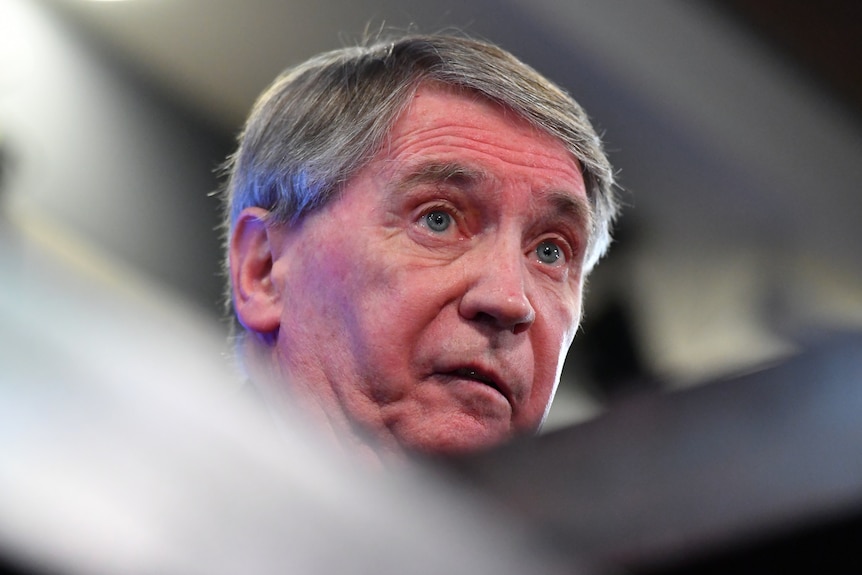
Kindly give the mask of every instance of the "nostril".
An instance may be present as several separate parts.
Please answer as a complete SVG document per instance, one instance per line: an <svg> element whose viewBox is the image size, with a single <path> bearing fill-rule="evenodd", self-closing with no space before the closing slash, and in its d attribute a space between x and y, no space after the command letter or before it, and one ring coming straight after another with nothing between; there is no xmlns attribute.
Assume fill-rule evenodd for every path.
<svg viewBox="0 0 862 575"><path fill-rule="evenodd" d="M486 324L496 324L496 319L491 314L484 312L479 312L471 319L479 323Z"/></svg>
<svg viewBox="0 0 862 575"><path fill-rule="evenodd" d="M526 321L520 322L515 324L512 328L513 333L517 335L526 331L527 331L532 323L532 321Z"/></svg>
<svg viewBox="0 0 862 575"><path fill-rule="evenodd" d="M522 333L528 329L532 323L532 313L519 320L507 320L491 313L483 312L479 312L469 319L477 323L498 329L502 329L509 330L516 334Z"/></svg>

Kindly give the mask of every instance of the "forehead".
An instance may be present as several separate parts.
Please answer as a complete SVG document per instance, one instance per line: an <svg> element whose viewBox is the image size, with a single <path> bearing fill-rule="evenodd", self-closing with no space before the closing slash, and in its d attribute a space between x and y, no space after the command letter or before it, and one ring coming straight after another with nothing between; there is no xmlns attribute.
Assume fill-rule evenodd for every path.
<svg viewBox="0 0 862 575"><path fill-rule="evenodd" d="M547 188L566 192L574 197L587 198L579 163L561 141L533 126L514 112L475 93L434 85L423 85L416 92L408 106L395 123L377 159L386 172L404 173L422 171L423 164L436 165L465 164L465 168L474 170L478 174L513 180L530 180L531 187Z"/></svg>

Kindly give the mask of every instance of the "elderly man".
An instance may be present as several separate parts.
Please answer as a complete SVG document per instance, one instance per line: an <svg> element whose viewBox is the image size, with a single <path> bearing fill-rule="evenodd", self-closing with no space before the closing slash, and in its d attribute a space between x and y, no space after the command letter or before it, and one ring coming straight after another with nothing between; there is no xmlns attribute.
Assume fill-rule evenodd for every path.
<svg viewBox="0 0 862 575"><path fill-rule="evenodd" d="M599 139L581 108L563 91L499 47L461 37L409 36L394 41L325 53L282 74L255 104L227 170L228 267L233 309L244 330L238 347L251 380L272 407L296 406L350 451L460 453L492 447L518 434L537 432L550 408L566 354L579 324L585 278L609 244L609 228L616 211L612 172Z"/></svg>

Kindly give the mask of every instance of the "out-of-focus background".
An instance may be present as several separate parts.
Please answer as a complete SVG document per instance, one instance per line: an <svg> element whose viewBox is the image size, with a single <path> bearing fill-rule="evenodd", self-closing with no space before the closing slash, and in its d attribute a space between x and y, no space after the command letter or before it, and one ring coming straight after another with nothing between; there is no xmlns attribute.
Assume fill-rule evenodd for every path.
<svg viewBox="0 0 862 575"><path fill-rule="evenodd" d="M590 279L584 326L571 353L549 429L588 417L608 403L638 390L684 386L777 360L824 333L862 328L862 193L862 4L852 1L707 0L642 2L618 0L243 0L2 0L0 12L0 239L10 245L31 241L74 268L122 290L181 301L190 313L216 320L222 312L218 215L216 167L226 156L253 100L280 70L318 52L352 43L381 30L437 31L455 28L499 43L562 85L580 101L603 133L627 203L614 248ZM51 326L50 307L25 301L34 325Z"/></svg>

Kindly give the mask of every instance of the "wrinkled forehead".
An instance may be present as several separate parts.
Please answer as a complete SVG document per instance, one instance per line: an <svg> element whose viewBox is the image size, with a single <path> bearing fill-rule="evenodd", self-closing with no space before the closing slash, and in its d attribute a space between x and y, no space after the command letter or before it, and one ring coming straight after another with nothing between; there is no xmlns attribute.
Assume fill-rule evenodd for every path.
<svg viewBox="0 0 862 575"><path fill-rule="evenodd" d="M513 172L527 171L531 168L544 171L549 176L570 182L578 193L584 188L582 163L562 139L527 120L518 112L475 91L431 83L419 85L390 127L372 162L425 163L430 158L434 159L433 165L424 171L425 175L437 177L447 170L446 176L479 179L482 175L478 167L472 175L467 167L457 168L450 166L462 151L477 158L496 159Z"/></svg>
<svg viewBox="0 0 862 575"><path fill-rule="evenodd" d="M536 199L544 199L549 209L565 214L589 230L593 213L587 198L580 163L569 151L563 142L526 121L510 109L472 91L427 86L419 89L391 129L384 144L366 169L377 180L382 192L390 187L403 192L417 188L445 188L474 193L481 189L491 190L484 197L493 200L495 190L509 185L536 193Z"/></svg>
<svg viewBox="0 0 862 575"><path fill-rule="evenodd" d="M402 104L398 113L393 117L386 135L381 143L381 151L385 154L392 150L393 136L397 136L405 121L409 121L413 123L433 121L434 117L429 117L427 110L413 115L416 107L427 100L429 95L447 100L442 110L442 116L457 120L469 119L470 106L479 106L493 111L505 120L505 128L515 128L532 139L535 148L556 148L565 150L569 161L575 165L582 179L586 180L588 176L576 145L568 141L557 132L537 119L536 115L506 102L477 88L454 85L434 80L425 79L419 82L407 96ZM541 94L533 94L534 106L542 106ZM472 137L477 138L483 137L481 131L475 131ZM552 107L550 101L547 106Z"/></svg>

